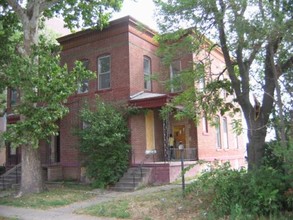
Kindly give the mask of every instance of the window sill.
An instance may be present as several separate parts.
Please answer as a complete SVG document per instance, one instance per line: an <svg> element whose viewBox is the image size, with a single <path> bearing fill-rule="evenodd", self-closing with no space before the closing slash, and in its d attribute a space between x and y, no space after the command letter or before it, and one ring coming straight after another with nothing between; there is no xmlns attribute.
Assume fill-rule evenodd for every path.
<svg viewBox="0 0 293 220"><path fill-rule="evenodd" d="M82 93L75 93L75 96L84 96L89 94L89 91Z"/></svg>
<svg viewBox="0 0 293 220"><path fill-rule="evenodd" d="M113 88L107 88L109 89L104 89L96 90L95 93L105 93L113 90L111 89Z"/></svg>

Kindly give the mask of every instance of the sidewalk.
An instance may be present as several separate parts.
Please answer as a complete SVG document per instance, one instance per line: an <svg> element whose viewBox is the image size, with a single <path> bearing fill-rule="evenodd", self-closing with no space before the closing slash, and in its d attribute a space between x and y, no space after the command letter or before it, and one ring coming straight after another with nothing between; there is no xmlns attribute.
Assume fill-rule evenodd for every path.
<svg viewBox="0 0 293 220"><path fill-rule="evenodd" d="M106 191L102 194L98 194L95 198L88 200L71 204L66 206L44 210L25 208L19 208L8 206L0 206L0 216L8 217L13 218L24 220L108 220L114 218L102 218L94 217L86 215L78 215L73 213L79 209L88 207L97 204L118 199L125 198L129 196L135 196L144 195L149 193L167 190L180 187L180 185L163 185L165 186L160 186L144 188L133 192L122 192Z"/></svg>

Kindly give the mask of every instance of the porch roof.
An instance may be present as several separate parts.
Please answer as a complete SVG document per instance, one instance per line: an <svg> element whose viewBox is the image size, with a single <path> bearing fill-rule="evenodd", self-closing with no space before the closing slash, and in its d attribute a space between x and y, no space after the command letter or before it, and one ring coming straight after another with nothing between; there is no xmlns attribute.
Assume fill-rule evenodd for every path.
<svg viewBox="0 0 293 220"><path fill-rule="evenodd" d="M166 104L168 96L166 95L168 94L152 93L142 91L131 96L130 97L129 103L138 107L147 108L152 108L161 107Z"/></svg>

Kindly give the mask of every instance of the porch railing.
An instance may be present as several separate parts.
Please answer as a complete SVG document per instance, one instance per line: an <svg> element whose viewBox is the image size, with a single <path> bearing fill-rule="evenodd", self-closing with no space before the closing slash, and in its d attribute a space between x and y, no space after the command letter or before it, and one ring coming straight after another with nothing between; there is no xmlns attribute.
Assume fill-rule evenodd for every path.
<svg viewBox="0 0 293 220"><path fill-rule="evenodd" d="M197 153L196 148L184 148L183 151L183 156L184 160L190 161L198 159L197 158ZM171 148L169 154L170 152L169 160L172 161L179 161L181 158L180 154L181 154L180 150L177 148Z"/></svg>

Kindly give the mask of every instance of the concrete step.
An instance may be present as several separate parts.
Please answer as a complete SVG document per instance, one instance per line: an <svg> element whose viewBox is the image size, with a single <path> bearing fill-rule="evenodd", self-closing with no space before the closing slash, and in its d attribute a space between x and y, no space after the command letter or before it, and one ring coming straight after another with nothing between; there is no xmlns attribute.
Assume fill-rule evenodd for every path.
<svg viewBox="0 0 293 220"><path fill-rule="evenodd" d="M149 174L151 170L150 168L144 168L140 169L139 167L130 167L124 174L120 179L115 185L116 186L111 187L112 190L117 191L133 191L138 187L143 184L144 180Z"/></svg>

